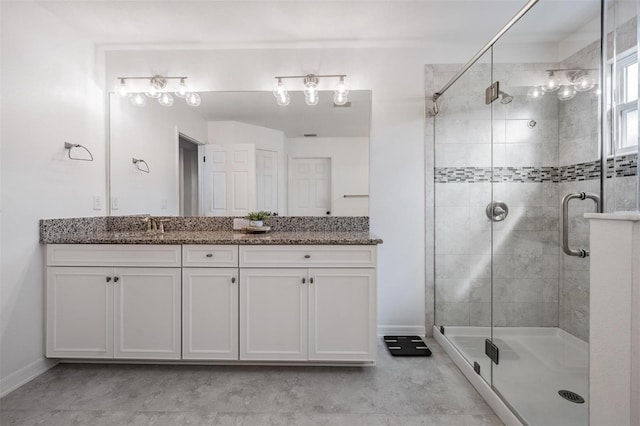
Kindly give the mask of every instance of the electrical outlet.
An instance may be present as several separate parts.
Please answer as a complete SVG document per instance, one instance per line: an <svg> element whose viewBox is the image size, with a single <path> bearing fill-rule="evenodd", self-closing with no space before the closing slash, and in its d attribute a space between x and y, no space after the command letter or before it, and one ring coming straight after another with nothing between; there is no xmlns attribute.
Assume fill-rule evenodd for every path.
<svg viewBox="0 0 640 426"><path fill-rule="evenodd" d="M233 227L234 230L240 230L244 228L249 226L249 220L241 218L234 218Z"/></svg>
<svg viewBox="0 0 640 426"><path fill-rule="evenodd" d="M114 210L118 210L119 208L119 201L118 197L112 197L111 202L111 209Z"/></svg>
<svg viewBox="0 0 640 426"><path fill-rule="evenodd" d="M101 196L97 195L96 194L93 198L93 209L96 210L102 210L102 200Z"/></svg>

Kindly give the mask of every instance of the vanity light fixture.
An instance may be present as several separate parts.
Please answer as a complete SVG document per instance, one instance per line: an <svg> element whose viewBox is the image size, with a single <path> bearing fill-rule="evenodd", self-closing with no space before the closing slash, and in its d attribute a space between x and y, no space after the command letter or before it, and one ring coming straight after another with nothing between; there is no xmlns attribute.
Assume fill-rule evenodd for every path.
<svg viewBox="0 0 640 426"><path fill-rule="evenodd" d="M333 99L335 104L340 106L345 105L348 101L348 97L349 91L345 82L346 75L324 75L306 74L308 75L288 76L276 76L276 85L274 86L273 93L278 105L285 106L289 105L290 101L290 95L282 80L285 79L303 79L304 89L305 103L310 106L317 105L319 101L319 95L318 84L320 78L339 78L340 80L335 90Z"/></svg>
<svg viewBox="0 0 640 426"><path fill-rule="evenodd" d="M160 105L168 107L172 106L174 102L173 96L168 89L168 80L181 80L174 93L176 97L184 98L186 103L191 106L199 106L201 101L197 93L187 91L186 81L187 77L182 76L178 77L155 75L150 77L117 77L120 82L117 91L120 96L124 97L128 96L133 104L141 107L146 105L146 98L157 99ZM127 84L127 80L148 80L148 85L144 91L132 90Z"/></svg>
<svg viewBox="0 0 640 426"><path fill-rule="evenodd" d="M599 94L599 88L596 79L590 75L590 71L597 71L597 69L577 68L566 68L564 69L550 69L546 70L548 77L544 85L531 87L527 92L527 97L531 99L538 99L546 94L557 91L557 96L559 100L564 101L569 100L574 98L578 92L582 92L593 91L596 95ZM561 73L562 79L555 73Z"/></svg>

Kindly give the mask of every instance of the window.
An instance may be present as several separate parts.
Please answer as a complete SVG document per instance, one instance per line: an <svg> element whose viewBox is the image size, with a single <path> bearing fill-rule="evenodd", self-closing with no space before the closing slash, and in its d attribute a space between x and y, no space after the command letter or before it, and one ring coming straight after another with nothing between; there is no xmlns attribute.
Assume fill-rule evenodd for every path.
<svg viewBox="0 0 640 426"><path fill-rule="evenodd" d="M617 136L615 139L612 153L625 153L637 151L638 143L638 65L637 53L635 53L617 61L617 69L616 73L618 101L617 104Z"/></svg>

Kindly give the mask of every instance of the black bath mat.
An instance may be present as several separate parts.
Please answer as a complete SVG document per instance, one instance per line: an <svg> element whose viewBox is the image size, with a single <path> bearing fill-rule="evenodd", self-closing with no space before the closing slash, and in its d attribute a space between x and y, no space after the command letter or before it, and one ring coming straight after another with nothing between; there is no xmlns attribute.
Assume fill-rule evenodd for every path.
<svg viewBox="0 0 640 426"><path fill-rule="evenodd" d="M383 339L391 355L396 356L431 356L432 352L426 345L420 336L384 336Z"/></svg>

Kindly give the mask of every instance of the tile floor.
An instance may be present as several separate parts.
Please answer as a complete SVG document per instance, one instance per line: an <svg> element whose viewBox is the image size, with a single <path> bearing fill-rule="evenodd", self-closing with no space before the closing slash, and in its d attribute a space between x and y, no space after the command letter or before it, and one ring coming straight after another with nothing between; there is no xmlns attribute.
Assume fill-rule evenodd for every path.
<svg viewBox="0 0 640 426"><path fill-rule="evenodd" d="M342 425L347 426L368 425L502 425L500 421L434 340L426 339L434 354L429 358L392 358L381 343L378 348L378 366L365 368L309 367L114 365L82 364L61 364L0 400L0 422L1 426L20 425L168 425Z"/></svg>

